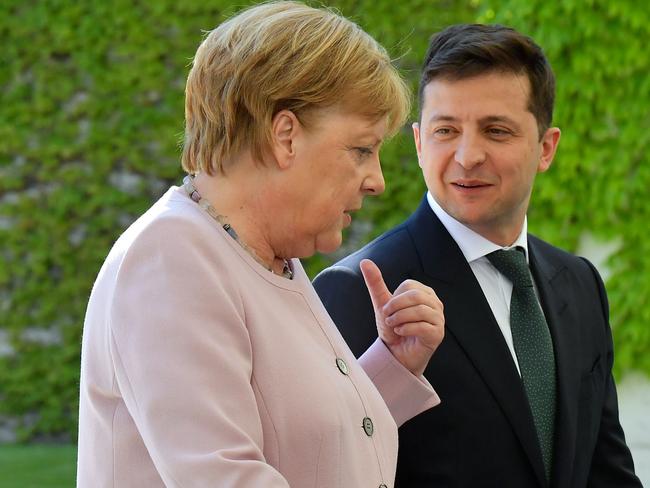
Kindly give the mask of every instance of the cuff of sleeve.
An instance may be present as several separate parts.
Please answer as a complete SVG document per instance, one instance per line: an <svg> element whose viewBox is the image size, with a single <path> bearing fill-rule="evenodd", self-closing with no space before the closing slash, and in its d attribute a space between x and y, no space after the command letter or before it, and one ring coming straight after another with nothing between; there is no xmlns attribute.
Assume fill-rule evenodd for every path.
<svg viewBox="0 0 650 488"><path fill-rule="evenodd" d="M388 406L397 425L400 426L408 420L440 403L440 399L428 380L423 376L416 377L397 360L379 337L358 360L379 391Z"/></svg>

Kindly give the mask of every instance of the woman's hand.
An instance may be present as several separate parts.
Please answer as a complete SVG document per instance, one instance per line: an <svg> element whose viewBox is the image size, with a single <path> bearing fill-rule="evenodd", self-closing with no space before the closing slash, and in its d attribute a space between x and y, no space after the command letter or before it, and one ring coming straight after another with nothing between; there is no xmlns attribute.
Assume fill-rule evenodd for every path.
<svg viewBox="0 0 650 488"><path fill-rule="evenodd" d="M365 259L359 264L373 304L379 336L387 346L395 358L417 377L423 373L432 355L444 337L444 323L443 304L432 289L415 280L404 280L392 295L386 286L379 269L373 261Z"/></svg>

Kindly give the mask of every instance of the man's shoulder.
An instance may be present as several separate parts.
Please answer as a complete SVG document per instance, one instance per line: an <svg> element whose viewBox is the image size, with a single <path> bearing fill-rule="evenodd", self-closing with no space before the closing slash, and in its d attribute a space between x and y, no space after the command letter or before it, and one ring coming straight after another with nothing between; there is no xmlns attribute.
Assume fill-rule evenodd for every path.
<svg viewBox="0 0 650 488"><path fill-rule="evenodd" d="M343 289L350 296L355 295L354 290L365 296L367 292L360 268L360 262L364 259L371 259L379 268L387 285L390 289L394 289L397 285L410 276L412 270L420 266L417 252L411 232L410 227L412 216L401 223L380 235L358 250L350 254L319 273L312 282L322 299L328 293L339 294Z"/></svg>
<svg viewBox="0 0 650 488"><path fill-rule="evenodd" d="M370 259L378 266L389 289L393 290L406 278L416 259L416 255L406 220L395 227L382 234L358 250L347 256L320 272L313 280L313 284L322 301L339 327L349 321L350 317L354 317L353 323L364 322L373 322L373 317L371 301L360 268L360 262L364 259Z"/></svg>
<svg viewBox="0 0 650 488"><path fill-rule="evenodd" d="M581 273L586 272L590 275L597 271L594 266L587 258L573 254L534 235L528 233L528 240L533 252L537 257L542 259L547 263L549 263L559 270L566 268L576 273Z"/></svg>
<svg viewBox="0 0 650 488"><path fill-rule="evenodd" d="M373 261L382 269L387 266L392 267L404 261L412 251L413 245L413 240L408 228L407 221L405 221L375 238L363 247L338 261L334 266L344 267L355 270L359 270L359 263L364 259L369 259Z"/></svg>
<svg viewBox="0 0 650 488"><path fill-rule="evenodd" d="M549 257L562 260L570 259L575 259L576 256L561 248L548 242L537 236L529 233L528 238L529 244L533 247L534 251Z"/></svg>

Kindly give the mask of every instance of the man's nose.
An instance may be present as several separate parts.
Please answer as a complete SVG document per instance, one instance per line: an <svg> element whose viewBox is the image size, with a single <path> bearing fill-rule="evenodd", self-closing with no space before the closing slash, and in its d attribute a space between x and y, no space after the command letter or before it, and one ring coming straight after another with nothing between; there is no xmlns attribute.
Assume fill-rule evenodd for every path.
<svg viewBox="0 0 650 488"><path fill-rule="evenodd" d="M455 160L468 171L475 166L484 162L486 158L486 152L478 136L471 134L464 134L460 139L455 152Z"/></svg>

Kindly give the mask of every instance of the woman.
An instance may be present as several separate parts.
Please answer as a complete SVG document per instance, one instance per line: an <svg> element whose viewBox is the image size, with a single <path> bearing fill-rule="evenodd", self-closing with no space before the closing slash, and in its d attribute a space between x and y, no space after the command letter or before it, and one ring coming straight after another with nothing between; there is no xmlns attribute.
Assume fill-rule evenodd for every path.
<svg viewBox="0 0 650 488"><path fill-rule="evenodd" d="M391 296L373 262L362 264L376 310L379 338L357 363L321 304L297 258L334 250L341 244L341 232L366 195L378 195L385 188L377 154L383 139L401 125L408 111L408 92L384 50L356 25L331 12L288 2L264 4L240 13L210 33L197 51L186 89L186 137L182 163L189 175L182 187L173 187L119 238L100 271L89 302L83 338L78 475L79 487L333 487L350 488L392 486L397 454L397 425L440 401L421 373L443 336L442 306L431 289L412 281L403 283Z"/></svg>

